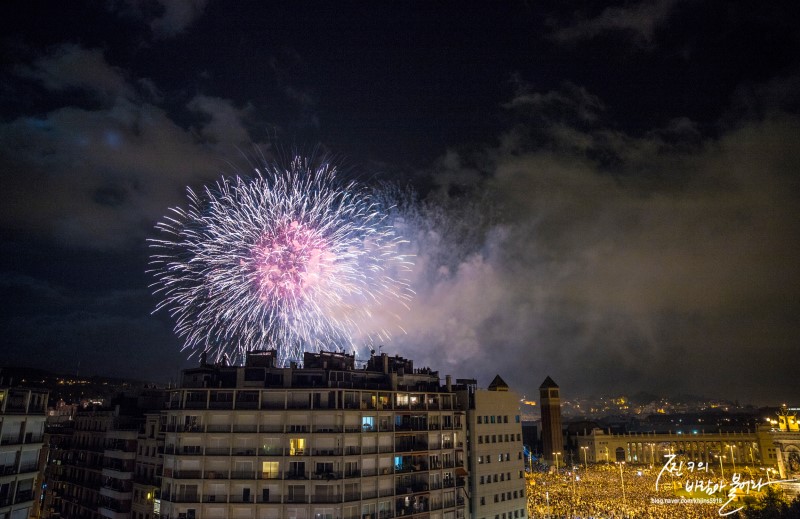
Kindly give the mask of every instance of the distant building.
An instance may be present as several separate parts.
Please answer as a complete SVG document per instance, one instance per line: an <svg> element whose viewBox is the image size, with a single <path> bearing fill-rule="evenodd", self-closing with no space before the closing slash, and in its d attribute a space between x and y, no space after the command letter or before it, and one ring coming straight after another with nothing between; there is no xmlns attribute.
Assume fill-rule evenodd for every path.
<svg viewBox="0 0 800 519"><path fill-rule="evenodd" d="M274 351L248 354L245 367L206 365L184 371L180 388L170 391L166 422L163 474L160 497L155 504L158 513L171 519L202 519L221 518L244 519L358 519L409 516L446 519L465 518L465 410L459 409L455 392L448 383L441 385L437 371L414 368L411 360L383 355L371 357L364 369L355 369L353 355L326 352L305 354L303 367L276 368Z"/></svg>
<svg viewBox="0 0 800 519"><path fill-rule="evenodd" d="M39 470L39 458L42 449L45 417L48 394L47 390L40 390L15 387L11 388L0 388L0 517L11 519L25 519L29 516L34 505L35 488L38 484Z"/></svg>
<svg viewBox="0 0 800 519"><path fill-rule="evenodd" d="M166 398L162 390L143 390L132 396L120 396L112 401L113 408L87 408L65 418L54 414L52 423L48 423L46 437L49 450L44 469L46 485L40 514L41 518L130 519L134 494L134 472L136 467L140 430L144 422L143 411L147 409L161 409Z"/></svg>
<svg viewBox="0 0 800 519"><path fill-rule="evenodd" d="M460 407L467 409L467 422L469 442L468 448L470 481L470 517L477 519L491 519L502 516L508 519L527 517L526 483L525 483L519 396L512 391L498 374L486 390L481 390L470 384L459 392Z"/></svg>
<svg viewBox="0 0 800 519"><path fill-rule="evenodd" d="M670 432L611 434L597 428L574 437L577 444L577 454L590 463L605 462L622 462L635 464L662 465L673 455L684 461L704 462L711 471L732 475L735 470L741 471L746 468L761 471L765 478L788 480L800 478L800 429L797 425L797 410L782 409L777 418L770 420L770 424L759 426L755 431L723 432ZM789 492L800 493L800 486L784 485Z"/></svg>
<svg viewBox="0 0 800 519"><path fill-rule="evenodd" d="M561 416L561 405L558 385L548 376L539 388L540 395L542 438L542 457L547 463L563 466L564 460L564 453L563 438Z"/></svg>

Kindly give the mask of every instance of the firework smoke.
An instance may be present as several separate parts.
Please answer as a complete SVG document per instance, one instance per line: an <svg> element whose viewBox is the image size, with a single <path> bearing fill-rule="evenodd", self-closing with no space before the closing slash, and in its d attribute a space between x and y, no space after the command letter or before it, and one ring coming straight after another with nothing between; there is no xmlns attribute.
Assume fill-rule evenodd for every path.
<svg viewBox="0 0 800 519"><path fill-rule="evenodd" d="M149 240L156 253L150 257L155 277L154 292L162 298L155 311L166 309L176 321L175 332L184 339L184 349L193 353L205 351L215 362L227 358L236 364L251 350L276 348L281 365L302 358L303 351L335 350L354 351L357 340L369 342L389 339L388 329L363 331L358 324L368 322L372 311L388 302L406 302L412 294L403 278L412 263L402 251L404 241L390 221L387 208L379 193L370 192L354 183L339 184L335 168L329 164L312 165L309 160L296 156L287 168L268 162L251 178L222 179L199 194L188 188L189 209L172 208L169 216L155 226L165 238Z"/></svg>

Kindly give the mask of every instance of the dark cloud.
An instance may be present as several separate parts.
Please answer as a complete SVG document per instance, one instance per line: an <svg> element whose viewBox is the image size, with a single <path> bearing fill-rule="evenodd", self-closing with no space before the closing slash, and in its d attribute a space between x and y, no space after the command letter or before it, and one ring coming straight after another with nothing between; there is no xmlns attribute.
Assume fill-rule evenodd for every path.
<svg viewBox="0 0 800 519"><path fill-rule="evenodd" d="M644 47L652 45L657 29L667 21L678 0L645 0L637 3L606 7L599 14L586 16L578 13L568 25L558 28L550 35L553 39L561 43L565 43L592 39L609 32L621 32L629 35L632 43Z"/></svg>
<svg viewBox="0 0 800 519"><path fill-rule="evenodd" d="M692 392L773 403L798 397L791 368L797 345L798 180L800 122L797 9L790 3L644 1L580 7L496 5L466 9L459 3L426 3L421 11L382 3L373 11L342 4L321 9L309 4L139 0L47 6L49 16L43 20L41 5L9 13L2 43L10 65L0 70L0 234L0 288L12 307L0 319L0 330L8 340L7 357L117 374L150 373L157 379L169 378L183 358L168 315L149 316L154 302L148 291L146 239L167 208L185 204L185 186L198 187L253 161L246 157L273 152L264 141L281 136L277 147L329 150L349 163L381 165L362 177L419 186L418 200L404 201L401 227L417 260L410 280L417 295L409 308L377 308L363 331L390 327L397 338L382 348L456 376L475 376L485 385L498 372L518 391L532 394L545 375L551 374L568 394L615 391Z"/></svg>
<svg viewBox="0 0 800 519"><path fill-rule="evenodd" d="M537 147L515 138L515 145L486 149L488 170L483 177L462 164L455 151L444 157L443 183L471 182L499 206L500 221L491 223L459 214L457 223L481 238L479 245L436 231L436 225L417 235L418 259L413 287L418 294L403 324L409 334L397 340L415 358L458 374L467 365L487 384L496 371L531 395L547 373L576 393L600 386L621 391L632 387L767 400L778 395L792 396L794 383L774 371L780 359L792 357L799 336L786 318L797 310L800 226L795 202L800 187L792 170L800 157L791 137L798 134L800 119L786 116L745 121L717 138L700 138L692 121L681 119L638 138L601 128L587 132L553 121L549 129L554 146ZM611 170L587 152L601 141L618 155L620 163ZM530 93L529 98L563 103L564 95ZM775 374L776 384L754 387L742 386L742 379L769 381ZM438 256L441 248L450 252L451 265ZM456 265L451 264L454 249L463 254ZM437 220L423 217L423 226Z"/></svg>
<svg viewBox="0 0 800 519"><path fill-rule="evenodd" d="M112 11L126 17L134 18L145 22L152 32L153 37L157 40L173 38L184 32L204 14L208 0L116 0L110 3Z"/></svg>
<svg viewBox="0 0 800 519"><path fill-rule="evenodd" d="M238 147L253 145L243 124L251 109L238 108L229 100L198 95L186 103L185 110L201 115L198 124L188 128L181 127L165 109L152 103L148 94L140 95L116 68L107 63L99 51L69 46L37 60L36 66L20 73L40 80L47 89L69 88L102 93L107 102L98 107L65 106L36 117L27 116L0 123L0 164L5 172L0 181L0 186L9 197L2 214L2 225L8 228L32 231L56 238L60 243L80 247L120 249L138 245L144 240L158 217L167 207L180 203L185 186L211 180L228 167L222 158ZM83 64L77 71L67 64Z"/></svg>

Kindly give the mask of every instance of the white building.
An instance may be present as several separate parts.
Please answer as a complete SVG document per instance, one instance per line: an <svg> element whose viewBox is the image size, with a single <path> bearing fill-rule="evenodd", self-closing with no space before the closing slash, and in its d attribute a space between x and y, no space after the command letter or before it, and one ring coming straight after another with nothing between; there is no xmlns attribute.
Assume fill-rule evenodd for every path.
<svg viewBox="0 0 800 519"><path fill-rule="evenodd" d="M512 519L527 517L526 482L524 475L524 461L522 453L522 434L518 395L510 391L508 385L497 375L487 390L476 389L473 381L457 381L468 382L465 389L459 392L459 400L462 407L467 409L467 425L469 432L469 460L471 517L475 519Z"/></svg>
<svg viewBox="0 0 800 519"><path fill-rule="evenodd" d="M244 368L202 364L199 368L185 370L180 388L170 391L166 422L163 474L160 497L155 504L156 512L168 519L352 519L406 517L433 519L465 518L464 417L450 384L441 385L437 373L426 368L415 370L411 361L398 357L372 356L364 369L356 369L353 356L335 353L305 354L303 368L276 368L274 351L250 353Z"/></svg>

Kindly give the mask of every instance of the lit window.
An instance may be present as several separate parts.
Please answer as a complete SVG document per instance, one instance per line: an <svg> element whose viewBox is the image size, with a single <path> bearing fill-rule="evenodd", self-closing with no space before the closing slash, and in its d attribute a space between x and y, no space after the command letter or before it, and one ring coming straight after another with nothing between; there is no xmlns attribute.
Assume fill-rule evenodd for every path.
<svg viewBox="0 0 800 519"><path fill-rule="evenodd" d="M265 479L274 479L279 477L279 462L269 461L262 462L262 477Z"/></svg>
<svg viewBox="0 0 800 519"><path fill-rule="evenodd" d="M305 447L306 443L304 438L290 438L290 449L289 454L293 456L298 455L305 455Z"/></svg>

